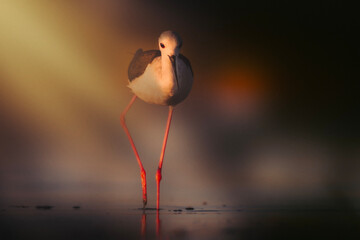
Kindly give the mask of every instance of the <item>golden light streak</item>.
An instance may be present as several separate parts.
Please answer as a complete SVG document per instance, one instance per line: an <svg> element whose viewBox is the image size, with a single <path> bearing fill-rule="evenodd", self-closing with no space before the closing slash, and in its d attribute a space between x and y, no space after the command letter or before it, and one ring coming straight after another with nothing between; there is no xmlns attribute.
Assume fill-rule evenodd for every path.
<svg viewBox="0 0 360 240"><path fill-rule="evenodd" d="M89 137L87 133L89 132L83 118L79 116L78 109L73 108L72 101L78 99L96 109L108 118L112 118L118 112L119 104L119 89L114 89L112 71L96 58L92 58L86 42L99 41L99 47L104 46L104 51L109 51L109 45L120 44L100 22L92 20L92 16L68 10L64 4L57 4L57 2L40 1L30 2L5 1L0 8L0 28L1 32L0 45L0 67L2 79L3 94L7 100L10 111L16 112L21 118L61 135L73 135L75 128L79 136ZM124 64L124 70L128 63ZM80 35L78 31L82 31Z"/></svg>

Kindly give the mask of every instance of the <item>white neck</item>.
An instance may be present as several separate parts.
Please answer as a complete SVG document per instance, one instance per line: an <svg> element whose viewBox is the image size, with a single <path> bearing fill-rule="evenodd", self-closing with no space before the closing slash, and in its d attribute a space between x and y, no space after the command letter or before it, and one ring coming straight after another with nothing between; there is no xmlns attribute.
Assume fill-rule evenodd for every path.
<svg viewBox="0 0 360 240"><path fill-rule="evenodd" d="M161 57L161 71L162 75L161 80L161 86L164 90L166 89L169 91L173 91L173 88L176 87L176 78L172 63L170 59L167 54L162 54Z"/></svg>

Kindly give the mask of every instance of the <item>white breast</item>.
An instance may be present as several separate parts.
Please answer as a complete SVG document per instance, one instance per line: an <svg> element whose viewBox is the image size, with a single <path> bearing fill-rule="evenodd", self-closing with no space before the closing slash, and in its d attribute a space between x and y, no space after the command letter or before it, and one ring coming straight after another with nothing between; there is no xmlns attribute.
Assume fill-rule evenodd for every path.
<svg viewBox="0 0 360 240"><path fill-rule="evenodd" d="M193 79L192 71L190 65L187 65L181 58L177 58L176 72L177 78L175 76L175 72L169 58L165 57L166 58L156 57L146 68L143 74L137 78L133 79L128 86L139 98L146 102L161 105L176 105L185 99L188 95L192 87Z"/></svg>
<svg viewBox="0 0 360 240"><path fill-rule="evenodd" d="M167 103L167 99L172 96L173 92L172 91L174 83L171 81L166 81L162 78L161 57L157 57L148 65L143 74L139 77L130 82L128 86L133 92L135 94L141 99L146 102L155 104L166 105Z"/></svg>

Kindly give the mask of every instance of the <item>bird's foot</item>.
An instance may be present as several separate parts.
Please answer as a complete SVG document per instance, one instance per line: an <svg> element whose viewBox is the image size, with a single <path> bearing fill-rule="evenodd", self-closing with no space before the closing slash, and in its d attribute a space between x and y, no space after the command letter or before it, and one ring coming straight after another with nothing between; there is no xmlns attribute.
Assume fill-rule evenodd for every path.
<svg viewBox="0 0 360 240"><path fill-rule="evenodd" d="M143 199L143 208L144 210L147 204L147 199Z"/></svg>
<svg viewBox="0 0 360 240"><path fill-rule="evenodd" d="M142 169L141 172L141 181L143 193L143 207L144 209L147 203L147 194L146 179L146 173L144 169Z"/></svg>

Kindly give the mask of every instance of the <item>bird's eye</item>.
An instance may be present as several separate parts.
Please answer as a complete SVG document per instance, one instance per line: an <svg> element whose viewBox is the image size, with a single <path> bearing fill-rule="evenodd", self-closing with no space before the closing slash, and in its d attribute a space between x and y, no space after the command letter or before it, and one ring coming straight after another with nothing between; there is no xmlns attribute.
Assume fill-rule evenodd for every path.
<svg viewBox="0 0 360 240"><path fill-rule="evenodd" d="M162 43L160 43L161 48L165 48L165 45Z"/></svg>

